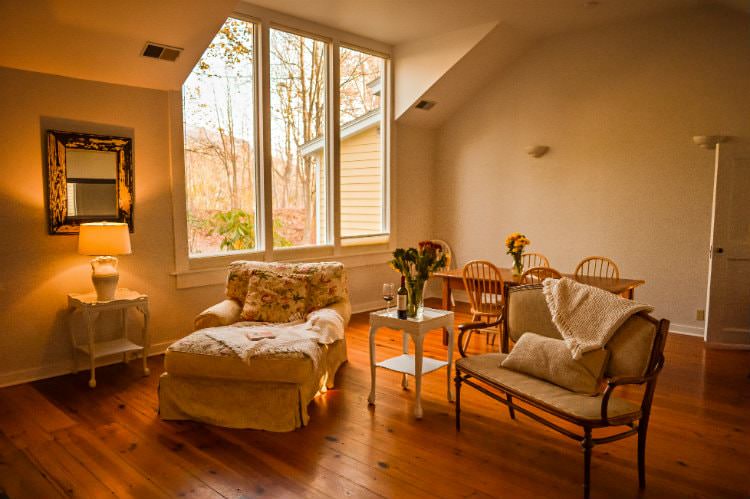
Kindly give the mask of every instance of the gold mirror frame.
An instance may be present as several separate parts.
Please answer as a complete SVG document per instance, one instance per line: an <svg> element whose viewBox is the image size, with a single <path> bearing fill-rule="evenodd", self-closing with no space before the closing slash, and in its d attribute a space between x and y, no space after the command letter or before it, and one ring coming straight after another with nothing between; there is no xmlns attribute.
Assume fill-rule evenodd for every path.
<svg viewBox="0 0 750 499"><path fill-rule="evenodd" d="M77 218L73 220L68 217L66 150L75 149L116 152L116 189L117 215L111 220L128 224L130 232L133 232L134 178L131 138L48 130L47 135L47 190L48 232L53 235L78 234L80 223L100 221L100 217L95 219Z"/></svg>

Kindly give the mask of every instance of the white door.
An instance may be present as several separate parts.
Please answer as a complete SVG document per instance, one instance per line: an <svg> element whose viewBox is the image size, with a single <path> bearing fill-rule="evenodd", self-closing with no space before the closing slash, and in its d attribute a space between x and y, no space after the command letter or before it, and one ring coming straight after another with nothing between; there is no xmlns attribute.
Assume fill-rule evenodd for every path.
<svg viewBox="0 0 750 499"><path fill-rule="evenodd" d="M750 144L736 141L716 145L711 251L710 255L705 340L712 344L743 348L750 348Z"/></svg>

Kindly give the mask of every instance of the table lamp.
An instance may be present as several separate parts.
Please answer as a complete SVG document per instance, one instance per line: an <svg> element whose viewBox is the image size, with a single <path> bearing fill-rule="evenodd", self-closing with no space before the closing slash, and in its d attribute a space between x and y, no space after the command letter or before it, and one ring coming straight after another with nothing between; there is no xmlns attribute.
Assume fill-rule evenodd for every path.
<svg viewBox="0 0 750 499"><path fill-rule="evenodd" d="M97 293L97 301L110 301L114 298L119 276L117 267L118 261L114 255L131 254L131 248L128 225L124 223L94 222L96 223L84 223L80 225L78 254L97 256L91 260L92 272L92 281Z"/></svg>

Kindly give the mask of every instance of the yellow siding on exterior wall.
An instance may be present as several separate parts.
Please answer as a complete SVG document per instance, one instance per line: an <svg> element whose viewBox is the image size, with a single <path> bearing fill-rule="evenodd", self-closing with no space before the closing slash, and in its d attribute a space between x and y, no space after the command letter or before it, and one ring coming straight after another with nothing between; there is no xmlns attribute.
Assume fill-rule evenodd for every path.
<svg viewBox="0 0 750 499"><path fill-rule="evenodd" d="M360 235L377 234L382 232L383 188L383 177L381 148L379 128L374 127L341 141L341 233L342 237Z"/></svg>

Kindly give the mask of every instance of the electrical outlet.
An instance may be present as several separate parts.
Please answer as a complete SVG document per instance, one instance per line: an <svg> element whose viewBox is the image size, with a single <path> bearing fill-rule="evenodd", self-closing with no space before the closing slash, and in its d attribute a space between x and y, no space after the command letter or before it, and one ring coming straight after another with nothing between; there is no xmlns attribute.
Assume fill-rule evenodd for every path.
<svg viewBox="0 0 750 499"><path fill-rule="evenodd" d="M705 310L701 309L698 309L696 312L696 320L701 321L705 320Z"/></svg>

